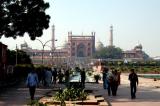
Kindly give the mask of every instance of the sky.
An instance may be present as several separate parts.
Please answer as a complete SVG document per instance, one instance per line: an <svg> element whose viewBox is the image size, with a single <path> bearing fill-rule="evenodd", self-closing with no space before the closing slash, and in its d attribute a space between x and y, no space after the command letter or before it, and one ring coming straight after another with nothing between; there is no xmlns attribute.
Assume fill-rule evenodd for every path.
<svg viewBox="0 0 160 106"><path fill-rule="evenodd" d="M113 28L113 43L116 47L120 47L123 50L130 50L134 48L137 44L141 44L143 46L143 50L151 57L160 56L160 29L160 0L44 0L50 3L50 8L45 12L51 16L50 23L50 28L44 31L42 37L38 38L44 43L51 39L51 28L54 23L55 27L55 38L58 40L55 42L57 46L63 45L63 41L67 40L68 32L71 31L73 35L81 35L83 32L83 35L90 35L92 31L96 32L96 42L101 41L105 46L109 45L109 41L110 27L112 24ZM21 44L25 41L34 49L42 49L41 43L36 40L32 42L28 36L29 35L25 35L25 37L19 37L15 40L12 38L7 38L1 37L0 42L7 44L9 49L15 49L17 44L19 48ZM52 45L49 42L48 45Z"/></svg>

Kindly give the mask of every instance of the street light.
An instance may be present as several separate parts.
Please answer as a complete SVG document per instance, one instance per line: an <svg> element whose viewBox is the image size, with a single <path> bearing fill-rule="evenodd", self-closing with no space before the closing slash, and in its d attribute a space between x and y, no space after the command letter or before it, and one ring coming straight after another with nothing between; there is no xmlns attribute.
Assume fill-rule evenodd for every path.
<svg viewBox="0 0 160 106"><path fill-rule="evenodd" d="M44 43L40 40L39 39L35 39L38 40L42 45L42 65L43 63L44 52L44 48L48 42L52 41L53 40L49 40ZM56 39L55 41L57 41Z"/></svg>
<svg viewBox="0 0 160 106"><path fill-rule="evenodd" d="M52 48L51 46L47 45L44 46L48 46L51 50L52 62L52 67L53 65L53 53L56 48Z"/></svg>
<svg viewBox="0 0 160 106"><path fill-rule="evenodd" d="M17 53L18 55L17 51L18 53L17 48L17 43L16 46L16 66L17 64Z"/></svg>
<svg viewBox="0 0 160 106"><path fill-rule="evenodd" d="M53 64L53 54L56 49L56 48L61 47L65 47L63 46L59 46L52 48L51 46L47 45L44 46L48 46L51 50L52 62L52 66ZM59 53L58 51L57 58L57 63L58 61L58 57Z"/></svg>
<svg viewBox="0 0 160 106"><path fill-rule="evenodd" d="M66 47L64 46L59 46L55 47L55 50L57 50L57 54L56 52L57 56L57 61L56 64L59 65L57 64L61 65L61 62L63 58L61 59L62 58L58 58L60 55L60 50L59 50L56 48L62 47ZM66 60L67 59L68 61L68 58L64 59ZM68 62L67 65L68 67ZM60 60L59 61L59 59L60 59Z"/></svg>

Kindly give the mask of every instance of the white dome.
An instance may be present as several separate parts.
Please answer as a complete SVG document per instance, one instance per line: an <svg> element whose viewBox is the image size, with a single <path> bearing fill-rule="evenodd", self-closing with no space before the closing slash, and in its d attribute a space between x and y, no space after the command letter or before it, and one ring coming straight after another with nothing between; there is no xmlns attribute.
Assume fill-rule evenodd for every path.
<svg viewBox="0 0 160 106"><path fill-rule="evenodd" d="M103 43L100 41L96 42L96 46L95 44L96 50L99 50L104 47Z"/></svg>
<svg viewBox="0 0 160 106"><path fill-rule="evenodd" d="M63 48L68 48L68 42L65 40L63 44Z"/></svg>
<svg viewBox="0 0 160 106"><path fill-rule="evenodd" d="M140 44L138 44L133 48L137 50L138 48L138 50L142 50L142 45Z"/></svg>

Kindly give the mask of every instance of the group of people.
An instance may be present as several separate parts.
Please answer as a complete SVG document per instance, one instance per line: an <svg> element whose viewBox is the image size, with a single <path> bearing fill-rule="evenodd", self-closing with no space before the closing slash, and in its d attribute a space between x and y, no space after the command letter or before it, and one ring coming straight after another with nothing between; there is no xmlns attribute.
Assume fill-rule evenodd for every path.
<svg viewBox="0 0 160 106"><path fill-rule="evenodd" d="M40 83L46 87L50 87L51 85L55 85L57 83L57 79L59 80L58 82L61 83L63 82L63 78L65 78L66 86L68 86L69 78L69 72L68 68L67 70L62 70L64 71L63 73L61 69L60 68L57 72L57 68L52 69L47 67L43 69L44 70L40 73L41 70L35 71L34 66L33 66L28 70L31 72L29 72L27 77L26 84L29 89L31 100L34 100L34 96L36 88L37 87L38 87Z"/></svg>
<svg viewBox="0 0 160 106"><path fill-rule="evenodd" d="M103 74L102 72L103 78L103 85L104 89L107 89L108 91L108 95L109 97L112 93L112 96L116 96L117 95L117 91L118 87L120 84L120 74L122 74L115 69L114 71L113 69L109 70L109 68L105 67L103 69ZM132 72L130 73L128 79L130 82L130 83L131 99L135 99L136 97L136 93L138 82L138 77L134 70L134 69L129 70Z"/></svg>
<svg viewBox="0 0 160 106"><path fill-rule="evenodd" d="M66 87L67 87L71 86L69 85L70 75L70 70L72 69L67 68L69 69L64 69L58 68L60 69L55 68L51 69L51 68L46 67L42 70L37 70L37 72L34 68L34 66L32 66L29 70L30 72L27 77L26 84L29 89L29 93L30 93L31 100L34 100L34 96L36 88L37 87L38 87L40 83L45 86L48 87L52 86L50 85L55 85L57 81L58 78L58 83L65 83ZM85 69L84 68L81 70L79 69L81 77L81 85L84 89L85 87L85 81L86 77L85 73Z"/></svg>
<svg viewBox="0 0 160 106"><path fill-rule="evenodd" d="M113 96L116 96L117 94L117 90L120 83L120 74L117 70L113 70L111 71L106 67L103 68L103 74L102 72L103 78L103 85L104 89L107 89L108 91L108 96L112 95L111 94L111 92Z"/></svg>
<svg viewBox="0 0 160 106"><path fill-rule="evenodd" d="M117 70L115 69L114 71L113 69L109 70L109 68L105 67L103 67L102 75L103 77L103 87L108 90L108 96L115 96L117 95L117 91L118 87L120 84L120 75L121 73ZM55 67L54 70L52 70L49 68L45 68L44 71L44 77L40 80L42 80L42 84L44 84L46 86L51 86L51 84L56 84L57 76L59 80L59 83L62 83L63 77L65 78L65 82L66 86L70 86L69 85L70 72L69 69L66 69L63 73L60 69L57 73L57 69ZM34 96L36 87L39 85L40 81L39 79L40 79L33 66L32 68L31 66L30 71L30 72L27 77L26 84L29 88L29 89L31 100L34 100ZM138 84L138 77L136 73L135 74L134 69L131 69L131 73L129 75L130 86L131 92L131 98L134 99L136 98L136 88ZM85 81L86 77L85 73L85 69L83 69L80 71L81 77L81 84L84 89L85 87Z"/></svg>

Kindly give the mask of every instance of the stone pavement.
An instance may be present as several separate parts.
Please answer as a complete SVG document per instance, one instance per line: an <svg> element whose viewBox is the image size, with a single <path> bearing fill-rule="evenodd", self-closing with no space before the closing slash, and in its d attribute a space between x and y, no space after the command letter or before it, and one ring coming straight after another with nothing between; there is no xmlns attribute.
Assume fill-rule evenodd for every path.
<svg viewBox="0 0 160 106"><path fill-rule="evenodd" d="M21 85L9 88L6 88L2 90L0 90L0 106L27 106L27 103L31 102L30 101L30 97L28 88L25 88L27 87L23 84L19 84ZM53 90L53 87L48 88L40 86L40 87L36 89L35 98L37 100L46 95L46 93L51 92L49 91ZM57 88L62 87L62 85L57 84L56 86Z"/></svg>
<svg viewBox="0 0 160 106"><path fill-rule="evenodd" d="M140 78L139 76L139 84L137 90L137 95L136 93L137 98L133 100L131 99L130 98L130 90L128 78L128 74L123 74L121 75L122 81L121 79L121 84L118 89L117 96L115 97L107 97L110 102L111 105L114 106L160 106L160 82L159 80L157 81L152 80L154 79L150 79Z"/></svg>
<svg viewBox="0 0 160 106"><path fill-rule="evenodd" d="M122 81L121 79L121 84L118 89L117 96L115 97L112 96L108 97L107 95L107 91L103 89L102 83L101 80L99 84L91 83L86 83L86 89L91 89L97 91L93 93L96 95L102 95L109 104L111 106L152 106L160 106L160 81L153 81L153 79L149 79L139 78L139 84L137 93L137 97L135 100L131 100L130 97L130 91L128 78L128 74L123 74L121 75ZM0 91L0 106L26 106L26 105L30 100L28 88L27 88L22 84L21 86L13 87L14 88L9 88L6 90ZM53 91L53 87L49 88L39 87L36 91L35 97L38 99L41 97L42 97L48 92ZM54 88L65 87L62 85L56 84L58 85Z"/></svg>

